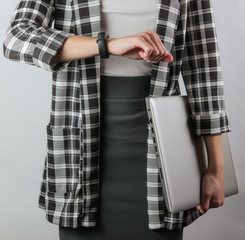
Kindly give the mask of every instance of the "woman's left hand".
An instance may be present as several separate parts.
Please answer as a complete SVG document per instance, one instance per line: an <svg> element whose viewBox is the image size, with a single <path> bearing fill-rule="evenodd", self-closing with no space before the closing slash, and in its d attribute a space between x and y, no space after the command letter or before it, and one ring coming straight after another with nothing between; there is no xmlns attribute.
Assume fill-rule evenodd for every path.
<svg viewBox="0 0 245 240"><path fill-rule="evenodd" d="M222 170L221 170L217 172L213 172L209 170L208 169L202 180L202 190L201 203L197 208L201 213L202 214L206 213L210 208L216 208L223 205L225 196L224 193L224 174Z"/></svg>

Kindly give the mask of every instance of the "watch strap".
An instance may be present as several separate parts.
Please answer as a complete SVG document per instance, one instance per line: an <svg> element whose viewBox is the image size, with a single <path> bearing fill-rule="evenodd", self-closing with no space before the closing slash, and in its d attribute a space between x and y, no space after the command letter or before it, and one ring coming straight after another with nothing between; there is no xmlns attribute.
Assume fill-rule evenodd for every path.
<svg viewBox="0 0 245 240"><path fill-rule="evenodd" d="M106 32L99 32L98 35L96 42L98 43L99 53L101 58L109 58L109 55L107 47L107 43L106 39L110 37L109 36Z"/></svg>

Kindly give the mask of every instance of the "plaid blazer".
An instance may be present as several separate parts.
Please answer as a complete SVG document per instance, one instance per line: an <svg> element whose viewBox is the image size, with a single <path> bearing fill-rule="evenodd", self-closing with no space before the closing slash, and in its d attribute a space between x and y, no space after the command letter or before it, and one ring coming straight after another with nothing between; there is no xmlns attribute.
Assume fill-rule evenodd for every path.
<svg viewBox="0 0 245 240"><path fill-rule="evenodd" d="M66 227L95 226L99 203L100 103L100 57L98 56L50 65L51 59L61 47L66 39L72 35L81 35L95 37L100 30L100 0L21 0L17 5L4 38L4 56L9 59L40 67L52 73L52 100L50 112L50 122L46 125L47 139L47 151L45 155L43 175L38 203L38 207L45 210L47 221ZM210 135L231 131L224 100L224 90L219 51L212 7L209 0L159 0L157 26L157 32L166 48L174 56L174 61L170 63L165 62L153 63L149 96L180 95L178 82L179 74L182 74L187 92L195 134L200 136L205 134ZM165 228L172 229L177 229L185 227L202 215L195 207L175 214L168 212L165 206L150 128L148 123L147 179L147 184L148 223L149 229Z"/></svg>

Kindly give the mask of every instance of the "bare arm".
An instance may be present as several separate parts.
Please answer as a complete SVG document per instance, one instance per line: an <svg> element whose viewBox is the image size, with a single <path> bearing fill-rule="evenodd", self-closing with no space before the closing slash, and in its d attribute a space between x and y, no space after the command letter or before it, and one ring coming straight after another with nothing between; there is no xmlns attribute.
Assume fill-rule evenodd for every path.
<svg viewBox="0 0 245 240"><path fill-rule="evenodd" d="M55 63L69 61L75 60L83 58L88 58L99 54L98 49L98 47L96 42L96 38L92 37L82 36L76 36L76 35L68 38L63 45L56 55L53 57L51 63Z"/></svg>
<svg viewBox="0 0 245 240"><path fill-rule="evenodd" d="M223 205L224 201L224 158L222 148L222 137L220 133L216 135L204 135L204 140L206 145L208 156L208 168L206 173L203 178L202 183L202 198L201 205L197 207L203 215L209 208L215 208Z"/></svg>
<svg viewBox="0 0 245 240"><path fill-rule="evenodd" d="M208 171L210 171L215 174L219 174L221 170L222 171L223 171L224 165L223 153L222 148L222 138L221 134L216 134L218 135L204 135L204 140L207 148L208 154Z"/></svg>
<svg viewBox="0 0 245 240"><path fill-rule="evenodd" d="M143 59L149 62L158 62L162 60L165 61L170 62L173 60L172 55L168 53L158 35L158 34L148 29L147 31L124 37L120 38L108 38L107 41L108 52L112 55L117 55L125 57L136 60ZM88 58L99 54L97 42L95 37L79 36L70 36L65 42L57 54L53 57L51 62L52 64L60 62L75 60L83 58Z"/></svg>

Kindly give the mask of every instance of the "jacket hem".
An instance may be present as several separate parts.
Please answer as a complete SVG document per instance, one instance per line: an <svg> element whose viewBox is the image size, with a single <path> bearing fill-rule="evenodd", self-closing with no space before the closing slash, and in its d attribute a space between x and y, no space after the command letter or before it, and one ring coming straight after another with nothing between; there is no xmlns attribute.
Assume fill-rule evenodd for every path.
<svg viewBox="0 0 245 240"><path fill-rule="evenodd" d="M199 212L200 211L196 209L193 214L189 215L183 219L181 219L178 221L165 221L167 220L160 222L162 223L155 223L157 224L152 223L148 223L148 228L151 230L163 228L165 228L169 230L181 229L188 226L196 220L204 214L202 214Z"/></svg>
<svg viewBox="0 0 245 240"><path fill-rule="evenodd" d="M76 219L73 221L68 223L64 223L61 219L62 218L57 218L53 216L51 216L47 214L46 215L46 219L48 222L59 226L66 227L76 228L81 227L92 227L96 226L96 222L84 222L80 219L81 220L77 219ZM80 222L74 224L74 221L76 222Z"/></svg>

